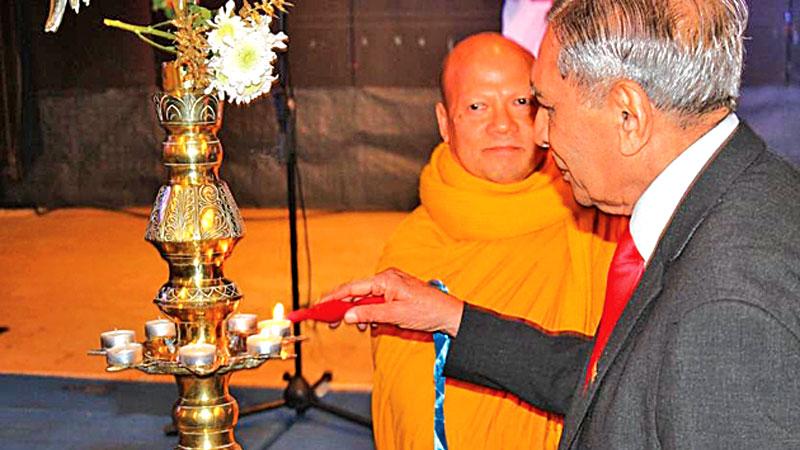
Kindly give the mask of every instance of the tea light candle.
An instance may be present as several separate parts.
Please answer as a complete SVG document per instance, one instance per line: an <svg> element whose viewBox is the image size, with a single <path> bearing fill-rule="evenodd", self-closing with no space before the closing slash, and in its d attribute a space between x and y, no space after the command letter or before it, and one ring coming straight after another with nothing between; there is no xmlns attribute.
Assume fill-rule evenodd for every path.
<svg viewBox="0 0 800 450"><path fill-rule="evenodd" d="M284 308L282 303L277 303L273 310L273 318L271 319L265 320L258 322L259 333L274 336L289 336L292 324L290 320L284 318Z"/></svg>
<svg viewBox="0 0 800 450"><path fill-rule="evenodd" d="M249 314L239 313L231 316L228 320L227 327L229 331L244 334L253 334L257 332L257 316L254 314Z"/></svg>
<svg viewBox="0 0 800 450"><path fill-rule="evenodd" d="M106 354L107 364L114 366L132 366L140 363L143 359L143 346L138 343L132 342L109 348Z"/></svg>
<svg viewBox="0 0 800 450"><path fill-rule="evenodd" d="M157 320L152 320L145 323L145 331L147 339L162 338L172 338L176 336L177 332L175 324L171 320L165 319L155 319Z"/></svg>
<svg viewBox="0 0 800 450"><path fill-rule="evenodd" d="M246 342L247 344L247 350L249 354L265 356L268 355L273 356L277 356L280 354L281 348L282 337L273 335L261 334L255 334L248 337Z"/></svg>
<svg viewBox="0 0 800 450"><path fill-rule="evenodd" d="M131 330L113 330L101 333L101 345L103 349L108 350L115 347L135 342L135 332Z"/></svg>
<svg viewBox="0 0 800 450"><path fill-rule="evenodd" d="M200 367L211 366L214 364L216 357L216 346L205 343L196 343L194 344L188 344L183 346L178 349L178 359L184 366L191 367Z"/></svg>

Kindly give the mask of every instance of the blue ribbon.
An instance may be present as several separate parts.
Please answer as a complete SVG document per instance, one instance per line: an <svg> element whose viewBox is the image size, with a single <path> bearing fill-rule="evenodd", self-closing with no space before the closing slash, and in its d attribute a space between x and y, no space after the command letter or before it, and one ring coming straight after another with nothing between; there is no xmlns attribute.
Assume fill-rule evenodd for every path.
<svg viewBox="0 0 800 450"><path fill-rule="evenodd" d="M443 372L450 345L451 339L447 334L439 332L434 332L433 336L436 357L434 365L433 375L435 388L434 417L434 446L435 450L448 450L445 428L444 408L445 390L445 379ZM449 291L442 281L436 279L429 281L429 285L435 287L445 294L449 294Z"/></svg>

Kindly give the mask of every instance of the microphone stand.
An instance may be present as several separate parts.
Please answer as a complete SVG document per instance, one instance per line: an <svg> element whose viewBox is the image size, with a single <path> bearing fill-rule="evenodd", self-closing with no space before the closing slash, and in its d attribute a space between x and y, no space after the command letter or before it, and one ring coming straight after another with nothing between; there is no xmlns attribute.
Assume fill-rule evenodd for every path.
<svg viewBox="0 0 800 450"><path fill-rule="evenodd" d="M292 308L297 311L300 307L298 264L297 216L297 203L296 194L297 190L296 119L296 106L289 77L290 73L287 54L281 53L278 57L278 66L279 82L272 94L278 125L278 144L280 157L285 157L287 181L287 193L290 235L290 254L292 297ZM301 342L294 342L295 359L294 364L294 374L284 373L283 379L288 382L281 399L240 409L239 418L283 407L294 409L298 416L302 416L309 408L316 408L348 421L371 429L372 424L371 420L335 406L323 402L316 393L317 388L333 379L332 373L328 370L313 384L308 382L303 375L303 364ZM281 12L277 17L279 30L285 32L287 25L287 15ZM300 323L293 323L294 336L300 336Z"/></svg>

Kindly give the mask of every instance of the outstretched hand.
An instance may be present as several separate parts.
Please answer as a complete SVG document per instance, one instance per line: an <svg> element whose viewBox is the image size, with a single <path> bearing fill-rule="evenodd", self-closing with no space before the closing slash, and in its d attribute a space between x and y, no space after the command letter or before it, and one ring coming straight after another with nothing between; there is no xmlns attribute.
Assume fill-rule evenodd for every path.
<svg viewBox="0 0 800 450"><path fill-rule="evenodd" d="M336 300L351 300L366 296L383 296L386 303L352 307L344 316L344 322L352 324L369 324L376 323L391 324L406 329L430 332L440 331L453 336L457 334L463 310L463 301L446 294L420 280L397 269L388 269L372 277L343 284L321 298L321 302Z"/></svg>

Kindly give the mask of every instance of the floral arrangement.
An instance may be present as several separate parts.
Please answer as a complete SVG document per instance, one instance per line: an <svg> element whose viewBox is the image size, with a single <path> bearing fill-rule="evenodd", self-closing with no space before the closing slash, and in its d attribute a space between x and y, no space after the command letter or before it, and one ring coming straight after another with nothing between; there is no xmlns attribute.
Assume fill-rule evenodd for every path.
<svg viewBox="0 0 800 450"><path fill-rule="evenodd" d="M163 10L169 20L151 25L136 25L109 19L104 20L105 25L132 32L145 42L158 49L175 55L175 62L182 73L187 89L216 94L221 99L237 103L248 103L254 99L269 92L277 77L274 72L274 64L277 58L276 52L286 50L288 37L282 32L272 33L270 26L277 13L286 11L292 4L285 0L243 0L238 12L234 1L230 0L215 13L209 9L185 0L153 0L153 10ZM74 10L78 11L79 0L70 0ZM54 0L57 5L67 0ZM51 17L55 7L51 3ZM89 0L83 0L88 7Z"/></svg>

